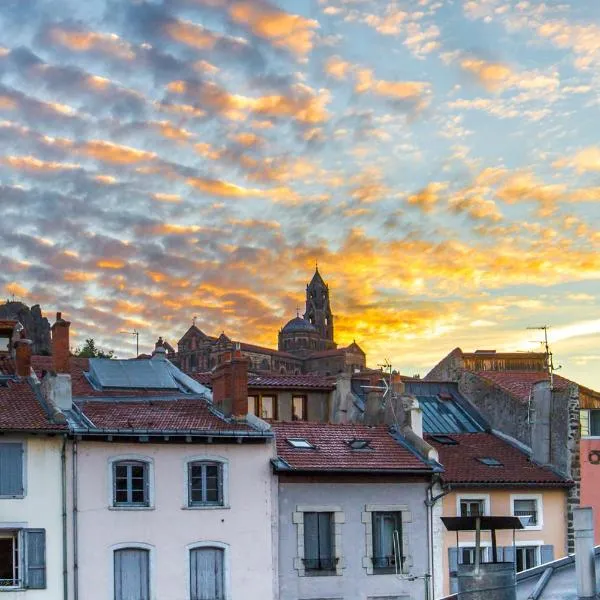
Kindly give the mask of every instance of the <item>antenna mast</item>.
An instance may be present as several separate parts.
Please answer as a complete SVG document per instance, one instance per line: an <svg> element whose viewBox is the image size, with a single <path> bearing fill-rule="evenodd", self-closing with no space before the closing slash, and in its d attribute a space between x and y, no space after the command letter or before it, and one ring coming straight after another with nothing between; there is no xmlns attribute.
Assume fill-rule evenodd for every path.
<svg viewBox="0 0 600 600"><path fill-rule="evenodd" d="M548 331L551 327L547 325L536 327L528 327L527 330L539 330L544 332L544 340L540 343L544 346L546 357L546 368L547 368L550 380L550 387L553 391L554 387L553 375L554 371L560 370L561 366L555 367L553 361L553 355L550 349L548 338Z"/></svg>
<svg viewBox="0 0 600 600"><path fill-rule="evenodd" d="M132 335L136 337L136 359L139 355L139 331L135 329L132 331L120 331L120 333L130 335Z"/></svg>

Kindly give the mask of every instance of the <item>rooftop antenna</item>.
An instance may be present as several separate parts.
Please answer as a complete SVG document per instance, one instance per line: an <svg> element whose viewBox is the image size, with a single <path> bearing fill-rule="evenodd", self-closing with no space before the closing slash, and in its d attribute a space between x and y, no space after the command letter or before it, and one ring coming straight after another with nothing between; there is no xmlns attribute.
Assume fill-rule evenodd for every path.
<svg viewBox="0 0 600 600"><path fill-rule="evenodd" d="M554 372L562 368L562 365L555 367L553 361L553 355L550 349L548 338L548 331L551 327L547 325L535 327L528 327L527 330L539 330L544 332L544 339L545 340L538 342L544 346L546 358L546 368L547 368L550 380L550 387L553 391L554 387L554 383L553 376Z"/></svg>
<svg viewBox="0 0 600 600"><path fill-rule="evenodd" d="M196 326L196 321L198 317L195 314L192 318L193 327L194 326Z"/></svg>
<svg viewBox="0 0 600 600"><path fill-rule="evenodd" d="M139 355L139 331L135 329L132 331L120 331L121 335L122 334L132 335L136 337L136 359Z"/></svg>

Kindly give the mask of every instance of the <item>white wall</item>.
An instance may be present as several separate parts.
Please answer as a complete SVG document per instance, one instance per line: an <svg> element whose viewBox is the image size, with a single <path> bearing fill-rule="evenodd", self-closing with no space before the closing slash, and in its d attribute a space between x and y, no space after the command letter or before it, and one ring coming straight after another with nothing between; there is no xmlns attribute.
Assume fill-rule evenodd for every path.
<svg viewBox="0 0 600 600"><path fill-rule="evenodd" d="M113 548L117 545L140 543L151 548L151 586L152 600L184 600L189 598L188 545L209 541L228 544L230 600L273 598L272 481L269 459L272 455L272 444L128 444L104 442L78 442L79 596L81 600L105 600L113 597ZM150 510L109 510L111 489L109 461L112 456L133 454L142 455L154 460L154 508ZM201 455L228 458L229 508L186 509L185 469L186 459Z"/></svg>
<svg viewBox="0 0 600 600"><path fill-rule="evenodd" d="M0 528L7 528L19 524L24 528L40 528L46 530L46 572L47 588L38 590L10 591L2 591L1 596L2 600L58 600L63 598L63 564L62 517L61 458L62 438L43 435L39 437L4 435L1 440L5 442L20 441L24 443L25 451L24 459L25 469L25 497L13 499L0 498Z"/></svg>

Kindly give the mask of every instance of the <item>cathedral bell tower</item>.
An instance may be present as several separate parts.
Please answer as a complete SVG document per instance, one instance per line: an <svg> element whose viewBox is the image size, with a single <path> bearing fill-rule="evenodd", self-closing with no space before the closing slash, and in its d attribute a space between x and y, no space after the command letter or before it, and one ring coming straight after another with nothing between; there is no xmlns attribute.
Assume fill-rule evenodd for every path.
<svg viewBox="0 0 600 600"><path fill-rule="evenodd" d="M306 311L303 317L316 328L322 338L331 342L331 347L335 348L334 338L333 315L330 308L329 291L328 287L322 278L317 267L312 279L306 289Z"/></svg>

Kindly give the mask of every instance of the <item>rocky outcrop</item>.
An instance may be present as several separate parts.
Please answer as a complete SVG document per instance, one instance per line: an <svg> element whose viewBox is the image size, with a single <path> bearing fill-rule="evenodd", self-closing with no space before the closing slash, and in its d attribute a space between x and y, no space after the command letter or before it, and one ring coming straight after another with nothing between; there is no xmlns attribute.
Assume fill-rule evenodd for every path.
<svg viewBox="0 0 600 600"><path fill-rule="evenodd" d="M50 330L50 323L43 315L39 305L35 305L30 308L21 302L9 301L0 306L0 319L18 320L26 329L28 338L32 340L33 344L32 348L33 354L42 355L48 355L51 353Z"/></svg>

